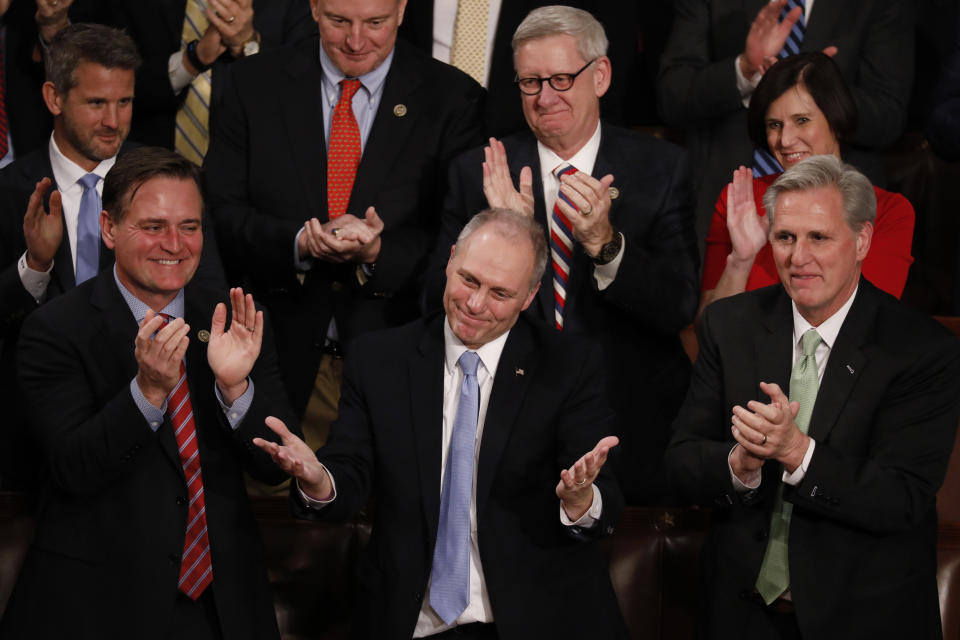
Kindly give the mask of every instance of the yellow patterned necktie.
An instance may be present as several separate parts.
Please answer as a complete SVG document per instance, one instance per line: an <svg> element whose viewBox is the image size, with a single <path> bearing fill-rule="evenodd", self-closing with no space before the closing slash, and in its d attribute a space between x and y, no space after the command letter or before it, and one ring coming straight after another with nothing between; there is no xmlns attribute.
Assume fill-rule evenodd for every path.
<svg viewBox="0 0 960 640"><path fill-rule="evenodd" d="M764 602L769 605L784 593L790 585L788 557L788 536L793 504L783 501L783 483L779 482L776 498L772 510L770 532L763 562L755 585ZM799 402L799 412L795 419L795 423L802 433L807 433L812 412L816 400L819 384L819 378L815 356L816 348L823 341L815 329L809 329L802 337L802 356L798 358L792 370L790 382L790 400Z"/></svg>
<svg viewBox="0 0 960 640"><path fill-rule="evenodd" d="M488 16L489 6L488 0L459 0L454 31L454 36L451 51L451 64L470 75L480 84L484 84Z"/></svg>
<svg viewBox="0 0 960 640"><path fill-rule="evenodd" d="M209 144L209 109L211 94L211 69L197 75L188 86L186 96L176 116L175 148L182 156L201 166ZM201 38L209 26L209 22L204 12L205 7L202 0L187 0L182 33L182 47L190 42Z"/></svg>

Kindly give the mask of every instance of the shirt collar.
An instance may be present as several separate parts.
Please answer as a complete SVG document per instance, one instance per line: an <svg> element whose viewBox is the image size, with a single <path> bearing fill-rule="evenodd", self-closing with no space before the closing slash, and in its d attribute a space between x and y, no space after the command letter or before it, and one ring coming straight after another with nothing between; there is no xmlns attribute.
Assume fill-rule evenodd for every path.
<svg viewBox="0 0 960 640"><path fill-rule="evenodd" d="M580 171L589 175L593 173L594 165L598 154L601 136L601 128L599 120L595 131L589 140L568 160L564 160L538 140L537 146L540 163L542 184L547 184L548 178L559 165L571 164Z"/></svg>
<svg viewBox="0 0 960 640"><path fill-rule="evenodd" d="M139 299L122 284L117 275L116 265L114 265L113 270L114 279L123 298L133 315L138 325L142 322L145 317L147 311L150 307ZM184 290L180 289L174 299L160 311L176 319L184 316Z"/></svg>
<svg viewBox="0 0 960 640"><path fill-rule="evenodd" d="M793 315L794 333L794 345L798 345L802 337L809 329L815 329L828 349L832 349L841 328L847 316L859 289L859 284L853 293L843 305L832 315L817 327L813 327L800 313L795 303L791 302Z"/></svg>
<svg viewBox="0 0 960 640"><path fill-rule="evenodd" d="M380 65L369 72L358 77L362 86L371 96L376 94L381 90L392 63L395 50L395 46ZM319 55L322 72L321 81L324 85L325 95L329 95L346 76L336 66L326 53L321 41Z"/></svg>
<svg viewBox="0 0 960 640"><path fill-rule="evenodd" d="M476 353L479 355L481 362L491 378L495 377L496 370L509 332L509 330L500 336L476 349ZM461 355L469 349L453 333L445 315L443 324L444 332L445 360L444 364L448 374L452 375Z"/></svg>
<svg viewBox="0 0 960 640"><path fill-rule="evenodd" d="M48 148L51 166L57 185L60 190L68 189L75 185L80 179L88 173L94 173L103 179L115 163L116 155L100 162L92 171L88 172L64 155L56 144L53 134L51 134Z"/></svg>

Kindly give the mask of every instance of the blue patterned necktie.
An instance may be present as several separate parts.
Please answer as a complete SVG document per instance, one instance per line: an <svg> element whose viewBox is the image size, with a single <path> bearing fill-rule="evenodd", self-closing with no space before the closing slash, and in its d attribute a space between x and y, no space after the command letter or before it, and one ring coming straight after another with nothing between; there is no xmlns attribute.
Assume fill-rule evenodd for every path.
<svg viewBox="0 0 960 640"><path fill-rule="evenodd" d="M99 220L102 207L101 198L95 187L101 178L97 174L88 173L77 181L84 188L80 203L78 222L77 239L76 280L77 285L97 275L99 268L100 235Z"/></svg>
<svg viewBox="0 0 960 640"><path fill-rule="evenodd" d="M470 512L479 406L479 388L477 370L480 359L477 353L466 350L458 360L463 376L443 482L438 531L433 558L430 603L432 607L446 624L452 624L466 608L469 598Z"/></svg>
<svg viewBox="0 0 960 640"><path fill-rule="evenodd" d="M777 488L776 498L772 510L770 532L766 551L756 583L757 590L768 605L778 598L789 586L788 538L793 504L783 500L783 482ZM791 374L789 400L799 402L799 410L794 422L803 433L807 433L819 386L819 378L815 355L816 350L822 340L816 329L809 329L802 337L802 355L797 359Z"/></svg>
<svg viewBox="0 0 960 640"><path fill-rule="evenodd" d="M780 17L781 22L790 10L798 6L802 9L803 13L790 31L778 56L781 59L800 53L800 47L804 38L806 17L805 12L805 0L790 0L781 12ZM755 178L780 172L784 170L778 161L767 150L756 148L754 152L753 171Z"/></svg>

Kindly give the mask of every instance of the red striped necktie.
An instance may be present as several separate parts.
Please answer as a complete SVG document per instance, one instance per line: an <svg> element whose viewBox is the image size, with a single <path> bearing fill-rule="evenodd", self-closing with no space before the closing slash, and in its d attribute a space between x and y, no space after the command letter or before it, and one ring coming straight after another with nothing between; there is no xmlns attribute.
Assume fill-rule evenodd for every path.
<svg viewBox="0 0 960 640"><path fill-rule="evenodd" d="M180 379L168 398L168 409L189 494L188 520L177 588L195 601L213 580L205 507L204 493L195 423L184 363L180 361ZM171 322L173 318L164 314L166 321Z"/></svg>
<svg viewBox="0 0 960 640"><path fill-rule="evenodd" d="M572 230L572 224L560 208L559 202L561 198L571 206L576 208L569 199L558 190L558 195L553 207L552 218L553 222L550 226L550 245L553 270L554 297L555 301L555 325L558 330L562 330L566 297L567 284L571 267L575 241ZM563 175L575 173L577 169L571 165L563 165L553 170L559 182Z"/></svg>

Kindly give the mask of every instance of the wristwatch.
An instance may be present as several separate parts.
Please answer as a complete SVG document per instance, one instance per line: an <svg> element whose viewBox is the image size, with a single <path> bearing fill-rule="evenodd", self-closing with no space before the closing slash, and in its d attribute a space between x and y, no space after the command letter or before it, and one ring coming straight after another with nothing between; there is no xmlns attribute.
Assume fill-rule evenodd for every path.
<svg viewBox="0 0 960 640"><path fill-rule="evenodd" d="M196 51L198 40L195 39L187 44L186 53L188 59L191 65L195 68L198 73L203 73L208 70L211 66L210 64L205 64L200 60Z"/></svg>
<svg viewBox="0 0 960 640"><path fill-rule="evenodd" d="M260 35L258 32L254 32L252 38L245 43L242 48L242 55L245 57L249 57L258 54L260 51Z"/></svg>
<svg viewBox="0 0 960 640"><path fill-rule="evenodd" d="M603 245L599 252L596 256L590 256L595 265L601 266L610 263L619 254L623 244L623 237L621 233L615 231L613 239L609 242Z"/></svg>

